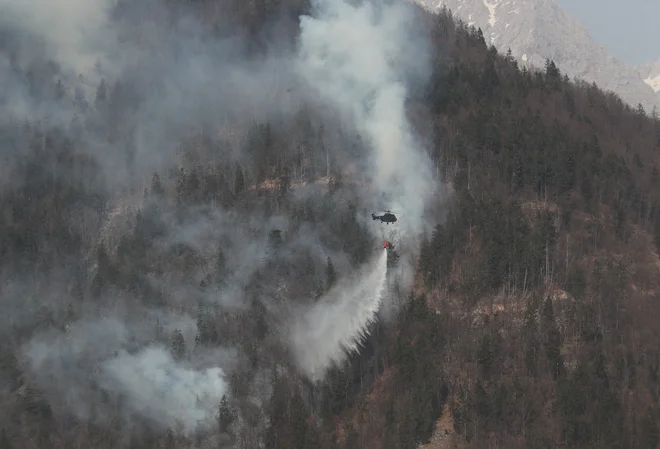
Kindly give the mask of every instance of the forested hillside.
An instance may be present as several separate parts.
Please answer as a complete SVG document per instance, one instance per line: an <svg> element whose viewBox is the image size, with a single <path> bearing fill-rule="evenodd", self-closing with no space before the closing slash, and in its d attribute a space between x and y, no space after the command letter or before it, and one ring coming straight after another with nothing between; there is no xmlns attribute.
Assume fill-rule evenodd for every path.
<svg viewBox="0 0 660 449"><path fill-rule="evenodd" d="M333 11L354 27L368 21L362 37L366 75L313 71L324 80L294 76L293 64L318 60L298 58L302 31L322 33L299 18L316 12L306 1L153 0L118 3L98 44L109 55L103 67L79 77L75 70L82 59L33 36L28 22L0 23L0 76L9 88L0 95L0 298L3 308L0 347L0 449L61 448L418 448L618 448L657 449L660 437L660 331L658 327L660 212L660 121L591 85L568 80L550 60L540 73L518 69L516 61L487 46L481 32L454 20L447 9L434 17L414 7L400 20L397 7L362 16L363 10ZM378 84L379 48L408 64L393 72L407 81L406 116L386 115L409 122L437 183L422 211L406 189L429 186L412 148L396 149L394 161L377 158L368 131L384 132L384 141L395 139L387 127L360 127L329 106L354 100L318 88L346 75L348 90L365 80ZM394 243L387 253L387 289L378 319L364 318L369 331L359 350L346 354L365 302L373 301L382 239ZM401 214L397 223L386 225L371 219L370 212L389 207L399 182L414 214ZM365 93L367 121L373 110L397 112L387 83L384 95ZM399 38L413 25L417 33L398 48L377 34ZM393 169L398 181L384 184L379 175Z"/></svg>

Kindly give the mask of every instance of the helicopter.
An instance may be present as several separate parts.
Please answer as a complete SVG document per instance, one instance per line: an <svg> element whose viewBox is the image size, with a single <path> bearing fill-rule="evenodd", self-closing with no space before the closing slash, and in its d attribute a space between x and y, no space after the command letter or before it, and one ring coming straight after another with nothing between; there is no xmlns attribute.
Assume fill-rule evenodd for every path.
<svg viewBox="0 0 660 449"><path fill-rule="evenodd" d="M397 221L397 217L392 213L389 210L387 211L381 215L375 215L373 212L371 215L373 220L375 220L379 219L384 223L388 224L393 223Z"/></svg>

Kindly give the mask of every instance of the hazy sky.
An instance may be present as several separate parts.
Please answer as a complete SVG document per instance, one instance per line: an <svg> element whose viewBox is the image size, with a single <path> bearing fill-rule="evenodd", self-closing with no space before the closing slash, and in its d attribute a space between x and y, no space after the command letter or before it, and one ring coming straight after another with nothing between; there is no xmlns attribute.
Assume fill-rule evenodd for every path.
<svg viewBox="0 0 660 449"><path fill-rule="evenodd" d="M630 64L638 64L643 62L660 60L660 0L556 0L559 5L568 13L584 24L592 37L601 45L607 49L609 54Z"/></svg>

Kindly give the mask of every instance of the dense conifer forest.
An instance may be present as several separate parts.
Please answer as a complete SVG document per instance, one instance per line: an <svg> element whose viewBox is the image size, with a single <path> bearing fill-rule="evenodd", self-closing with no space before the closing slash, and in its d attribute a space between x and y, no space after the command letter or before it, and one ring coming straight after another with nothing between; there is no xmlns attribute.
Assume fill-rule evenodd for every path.
<svg viewBox="0 0 660 449"><path fill-rule="evenodd" d="M136 70L90 84L66 77L45 49L6 26L0 30L0 74L9 73L23 90L0 94L4 117L0 124L0 296L3 307L0 347L0 449L117 448L383 448L614 448L657 449L660 433L660 304L660 172L660 122L654 113L625 105L616 95L563 75L550 60L544 70L529 71L487 45L481 32L458 21L447 9L436 15L414 10L430 45L430 78L408 93L407 113L445 187L427 218L428 230L414 248L414 280L390 293L399 306L392 316L372 322L361 349L330 368L321 380L311 380L297 367L295 351L281 341L286 317L319 301L348 274L362 270L382 248L370 229L397 229L372 222L360 192L366 181L359 157L368 145L362 136L312 101L304 101L272 121L257 109L248 120L220 119L210 108L198 114L186 109L214 93L186 90L175 106L158 103L148 112L168 125L136 133L136 115L152 82ZM300 17L313 9L305 0L121 1L114 14L124 33L156 22L174 24L180 34L153 37L154 54L191 30L176 17L194 17L204 44L240 36L243 54L252 57L296 49ZM394 284L406 243L394 238L387 262ZM281 95L272 104L285 105L301 86L281 85L276 93L255 86L254 95ZM219 399L210 366L221 366L228 387ZM183 42L172 57L179 64L210 64L205 59L187 60ZM37 104L58 110L45 120ZM161 165L158 170L141 171L147 162ZM144 141L162 146L143 153ZM210 412L213 425L197 426ZM19 102L17 97L36 99L32 105Z"/></svg>

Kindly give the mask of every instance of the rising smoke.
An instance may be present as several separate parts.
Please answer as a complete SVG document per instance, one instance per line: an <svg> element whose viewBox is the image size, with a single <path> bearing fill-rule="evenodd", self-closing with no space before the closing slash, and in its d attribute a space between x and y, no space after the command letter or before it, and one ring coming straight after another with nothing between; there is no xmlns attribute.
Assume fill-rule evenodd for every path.
<svg viewBox="0 0 660 449"><path fill-rule="evenodd" d="M372 170L373 207L401 211L403 219L399 223L403 236L413 237L426 228L423 219L428 200L436 188L431 161L415 140L406 116L407 79L420 79L419 74L427 72L428 65L427 42L421 34L415 35L416 26L411 6L403 1L350 2L341 0L315 0L314 15L301 17L300 55L297 67L301 75L327 103L338 110L346 121L354 124L358 131L368 137Z"/></svg>
<svg viewBox="0 0 660 449"><path fill-rule="evenodd" d="M46 48L64 69L75 74L99 74L99 65L103 62L100 58L107 54L102 37L108 38L113 31L108 25L108 17L112 7L116 2L112 0L71 0L66 2L54 0L35 0L28 3L18 0L1 0L0 5L3 26L9 23L17 23L27 32L41 40Z"/></svg>
<svg viewBox="0 0 660 449"><path fill-rule="evenodd" d="M0 123L10 118L44 121L57 126L67 126L74 111L70 103L59 103L50 98L38 98L25 78L17 75L15 67L25 72L41 70L48 75L54 75L53 68L46 67L48 59L56 62L60 80L64 80L63 87L92 95L102 76L116 76L118 67L111 63L117 35L107 20L116 1L112 0L73 0L69 1L49 0L38 0L27 2L16 0L0 0L0 27L4 44L0 42L0 66L4 68L0 72L4 92L0 96L0 104L5 110ZM54 79L43 80L54 83Z"/></svg>
<svg viewBox="0 0 660 449"><path fill-rule="evenodd" d="M319 0L314 3L313 15L301 18L300 52L296 67L302 77L328 105L337 110L345 121L354 125L360 133L368 137L372 173L371 192L365 192L374 208L386 202L390 209L403 212L399 223L402 238L413 238L425 229L424 220L426 206L435 186L430 160L416 142L406 117L407 80L426 71L425 39L414 33L414 16L405 2L354 2ZM364 273L351 283L338 285L301 318L294 329L292 338L300 366L311 379L320 380L331 365L340 363L348 354L357 350L367 328L378 313L386 286L387 254L386 250L368 273Z"/></svg>
<svg viewBox="0 0 660 449"><path fill-rule="evenodd" d="M428 208L430 200L439 196L437 181L434 177L432 161L416 139L406 115L406 105L409 83L424 83L429 70L428 42L410 4L406 2L382 0L367 2L316 0L314 4L314 14L301 18L300 54L297 63L298 72L323 100L327 104L339 112L345 121L354 125L368 140L371 184L370 189L361 193L372 210L390 209L400 215L397 225L398 237L408 244L399 245L401 270L400 282L403 287L409 287L412 282L415 263L415 241L422 232L429 232ZM395 303L385 302L382 317L391 317L396 311Z"/></svg>
<svg viewBox="0 0 660 449"><path fill-rule="evenodd" d="M59 397L48 398L55 404L63 404L82 419L90 419L108 425L110 420L102 408L94 408L90 396L99 391L95 386L118 393L129 414L134 413L166 428L180 429L189 435L200 426L210 425L220 399L228 391L224 371L215 364L222 360L229 368L234 355L229 351L218 350L206 355L206 360L198 358L194 363L176 362L167 348L159 344L149 344L153 339L153 330L140 323L128 323L126 319L111 317L94 320L90 318L70 325L66 332L50 331L31 340L25 349L31 369L41 384L50 384L50 390L59 392ZM161 315L164 334L169 335L175 328L186 328L186 317Z"/></svg>
<svg viewBox="0 0 660 449"><path fill-rule="evenodd" d="M8 80L10 94L0 94L0 105L16 120L35 119L69 130L74 117L86 117L94 124L93 108L80 108L80 97L91 103L101 79L132 88L110 94L124 99L113 118L122 139L108 142L102 132L84 131L81 146L99 161L111 188L128 185L140 192L153 172L171 168L177 161L180 143L194 129L216 129L219 125L241 130L253 122L292 120L304 105L323 105L341 118L341 127L362 134L368 151L353 162L368 162L370 185L356 194L362 206L373 210L384 208L399 211L401 238L414 238L425 230L425 210L436 186L429 158L417 142L406 117L407 83L420 81L428 71L427 47L408 4L400 2L317 0L310 15L301 17L298 52L274 48L266 56L247 56L243 39L236 37L219 39L189 15L171 17L157 0L129 4L107 0L69 2L0 0L0 25L36 40L24 40L10 59L0 54L0 80ZM227 310L246 309L250 303L245 290L253 284L254 274L269 267L268 229L292 227L289 217L266 218L254 210L238 212L187 208L185 218L164 214L164 231L152 244L162 252L181 246L194 249L205 260L213 260L221 246L228 255L229 272L222 287L211 292L196 287L208 273L199 271L177 280L166 274L150 275L149 287L167 294L166 305L139 307L131 296L107 298L95 311L79 307L77 320L64 331L49 330L35 335L22 349L28 366L41 387L81 419L105 419L93 392L103 388L120 396L125 419L137 414L162 428L179 428L185 433L212 425L221 396L228 393L228 373L244 356L238 347L208 352L190 351L197 329L193 316L197 301ZM316 302L296 310L286 322L294 327L286 339L302 372L313 380L322 379L327 369L354 351L381 306L387 275L387 251L383 251L351 278L340 281ZM305 251L321 262L332 256L340 274L355 268L343 253L328 246L329 224L303 227L276 252L282 264L293 262ZM12 65L28 68L47 55L58 61L69 103L34 94L25 79L13 75ZM121 240L109 231L121 215L120 200L128 201L126 193L111 205L114 209L95 239L105 242ZM167 348L172 330L185 328L187 360L174 359ZM291 278L257 290L258 301L277 307L271 296L287 294L283 285L296 283ZM219 148L217 158L244 162L248 157L241 142ZM167 337L154 344L154 307ZM68 288L57 286L55 295L74 303ZM410 271L413 252L403 252L402 262ZM129 202L140 208L142 196L133 194ZM131 14L132 8L147 8L149 13ZM146 19L136 27L131 16Z"/></svg>
<svg viewBox="0 0 660 449"><path fill-rule="evenodd" d="M118 391L127 398L130 411L157 421L160 425L175 429L181 428L190 435L201 425L209 426L214 424L212 419L217 411L220 398L228 392L227 384L223 370L216 366L203 369L194 369L175 362L167 349L160 347L149 347L134 355L122 350L117 357L104 361L102 365L102 378L101 385L114 391Z"/></svg>
<svg viewBox="0 0 660 449"><path fill-rule="evenodd" d="M345 121L354 125L368 140L371 181L371 191L362 192L371 208L396 210L401 217L397 226L400 238L411 242L423 232L428 232L427 209L430 199L437 195L437 183L434 177L431 160L416 139L406 116L407 82L424 82L429 70L428 43L424 36L409 3L393 1L353 2L338 0L315 0L313 15L301 17L300 53L297 62L298 73L326 103L339 112ZM400 263L403 267L402 285L411 285L414 266L414 252L404 244ZM394 304L385 303L384 316L392 316Z"/></svg>

